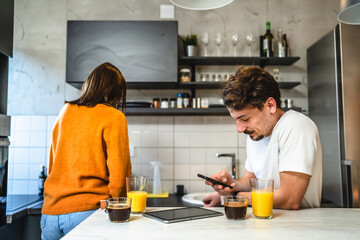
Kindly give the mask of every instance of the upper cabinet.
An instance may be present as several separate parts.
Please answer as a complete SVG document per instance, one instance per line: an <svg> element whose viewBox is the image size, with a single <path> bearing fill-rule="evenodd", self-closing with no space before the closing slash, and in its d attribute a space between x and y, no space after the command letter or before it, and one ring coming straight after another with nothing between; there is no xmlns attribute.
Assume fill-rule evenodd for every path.
<svg viewBox="0 0 360 240"><path fill-rule="evenodd" d="M109 62L119 68L128 83L137 82L145 83L154 82L177 82L178 62L178 21L68 21L67 32L66 67L66 82L79 88L92 71L99 65L105 62Z"/></svg>
<svg viewBox="0 0 360 240"><path fill-rule="evenodd" d="M14 56L13 55L13 34L14 12L14 0L2 0L0 6L0 53L2 53L10 57Z"/></svg>

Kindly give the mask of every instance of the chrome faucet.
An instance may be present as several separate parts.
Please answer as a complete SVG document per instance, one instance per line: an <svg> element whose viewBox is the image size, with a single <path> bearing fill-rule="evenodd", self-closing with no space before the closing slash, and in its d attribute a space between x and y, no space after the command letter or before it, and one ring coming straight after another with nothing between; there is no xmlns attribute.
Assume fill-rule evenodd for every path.
<svg viewBox="0 0 360 240"><path fill-rule="evenodd" d="M236 177L236 164L235 153L216 153L216 157L231 157L232 161L232 178L235 179Z"/></svg>

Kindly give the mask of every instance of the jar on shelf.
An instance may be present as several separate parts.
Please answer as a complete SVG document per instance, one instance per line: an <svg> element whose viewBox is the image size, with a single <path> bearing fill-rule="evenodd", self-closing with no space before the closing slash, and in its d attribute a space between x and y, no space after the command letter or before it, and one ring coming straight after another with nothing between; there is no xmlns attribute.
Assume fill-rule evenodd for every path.
<svg viewBox="0 0 360 240"><path fill-rule="evenodd" d="M189 108L190 106L190 94L188 93L184 93L182 94L183 98L183 107L185 108Z"/></svg>
<svg viewBox="0 0 360 240"><path fill-rule="evenodd" d="M170 102L169 107L172 108L176 108L177 100L176 98L170 98Z"/></svg>
<svg viewBox="0 0 360 240"><path fill-rule="evenodd" d="M152 107L155 108L160 108L160 99L158 98L153 98L152 103Z"/></svg>
<svg viewBox="0 0 360 240"><path fill-rule="evenodd" d="M209 103L208 98L201 98L201 108L208 108L209 107Z"/></svg>
<svg viewBox="0 0 360 240"><path fill-rule="evenodd" d="M222 79L221 74L213 74L213 82L218 82L222 81Z"/></svg>
<svg viewBox="0 0 360 240"><path fill-rule="evenodd" d="M190 82L191 80L191 73L189 69L185 68L181 69L180 70L180 82Z"/></svg>
<svg viewBox="0 0 360 240"><path fill-rule="evenodd" d="M230 74L224 74L223 79L223 81L227 81L230 77Z"/></svg>
<svg viewBox="0 0 360 240"><path fill-rule="evenodd" d="M275 80L275 81L279 82L280 80L279 70L280 69L276 68L274 69L273 70L273 76Z"/></svg>
<svg viewBox="0 0 360 240"><path fill-rule="evenodd" d="M183 108L183 97L181 93L178 93L177 96L177 108Z"/></svg>
<svg viewBox="0 0 360 240"><path fill-rule="evenodd" d="M168 99L169 98L162 98L161 101L161 108L169 108Z"/></svg>
<svg viewBox="0 0 360 240"><path fill-rule="evenodd" d="M202 73L201 75L200 73L200 82L208 82L209 80L209 74Z"/></svg>

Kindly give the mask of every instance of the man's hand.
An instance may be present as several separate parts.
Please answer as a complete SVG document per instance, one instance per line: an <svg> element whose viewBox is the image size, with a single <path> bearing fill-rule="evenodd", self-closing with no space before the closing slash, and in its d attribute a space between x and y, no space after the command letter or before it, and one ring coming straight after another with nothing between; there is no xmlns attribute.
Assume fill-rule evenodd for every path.
<svg viewBox="0 0 360 240"><path fill-rule="evenodd" d="M218 173L211 176L211 178L215 179L216 180L227 184L235 188L233 189L228 188L230 187L223 187L222 185L214 184L208 181L205 181L205 185L206 184L213 187L213 189L219 193L221 195L227 195L231 193L231 192L235 190L236 181L233 179L229 172L225 170L220 170L222 171Z"/></svg>
<svg viewBox="0 0 360 240"><path fill-rule="evenodd" d="M204 206L205 207L216 207L221 205L220 196L217 192L214 192L212 193L207 196L203 198Z"/></svg>

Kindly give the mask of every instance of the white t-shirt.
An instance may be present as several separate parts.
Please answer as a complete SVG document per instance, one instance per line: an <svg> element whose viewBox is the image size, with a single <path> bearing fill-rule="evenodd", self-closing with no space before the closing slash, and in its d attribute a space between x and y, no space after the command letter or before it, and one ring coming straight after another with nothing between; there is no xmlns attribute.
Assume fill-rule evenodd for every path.
<svg viewBox="0 0 360 240"><path fill-rule="evenodd" d="M272 135L259 141L253 141L248 135L246 144L247 159L245 165L245 169L250 172L254 173L257 178L264 179L274 179L274 185L275 189L280 187L280 173L286 171L297 172L312 175L306 192L300 207L320 207L322 182L322 153L319 135L317 128L313 121L306 116L293 110L288 110L278 121L273 130Z"/></svg>

